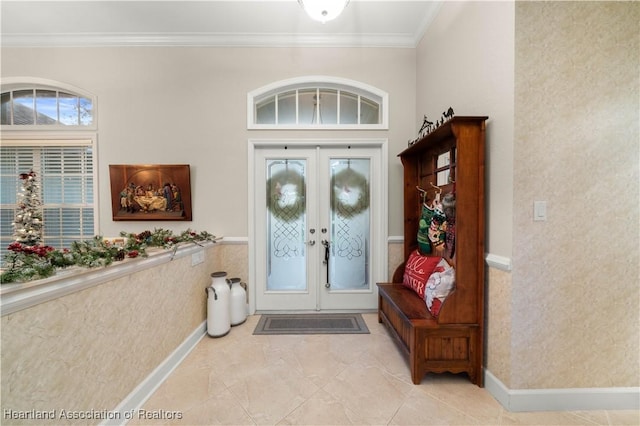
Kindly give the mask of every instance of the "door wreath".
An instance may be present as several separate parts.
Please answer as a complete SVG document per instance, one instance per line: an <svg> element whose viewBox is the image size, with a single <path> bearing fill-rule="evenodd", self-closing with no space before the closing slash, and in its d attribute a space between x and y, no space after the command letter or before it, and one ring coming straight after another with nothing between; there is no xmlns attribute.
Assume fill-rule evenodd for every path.
<svg viewBox="0 0 640 426"><path fill-rule="evenodd" d="M305 195L305 178L298 172L291 169L286 169L275 174L270 177L267 182L267 207L273 216L285 222L294 222L304 214L306 204Z"/></svg>
<svg viewBox="0 0 640 426"><path fill-rule="evenodd" d="M346 168L332 176L331 183L333 190L333 195L331 198L331 207L332 211L345 218L351 218L365 211L369 206L370 201L369 192L369 184L365 176L357 172L350 168ZM355 197L350 195L355 193Z"/></svg>

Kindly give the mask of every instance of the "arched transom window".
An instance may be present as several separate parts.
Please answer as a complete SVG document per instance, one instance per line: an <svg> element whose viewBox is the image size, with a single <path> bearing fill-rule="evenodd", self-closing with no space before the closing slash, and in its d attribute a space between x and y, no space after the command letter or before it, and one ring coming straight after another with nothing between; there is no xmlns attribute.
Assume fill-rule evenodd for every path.
<svg viewBox="0 0 640 426"><path fill-rule="evenodd" d="M94 125L93 115L94 111L94 101L92 96L83 95L72 89L60 88L49 84L38 82L25 84L3 84L3 89L8 86L10 90L3 90L0 96L0 124L4 126L75 126L90 127Z"/></svg>
<svg viewBox="0 0 640 426"><path fill-rule="evenodd" d="M323 76L312 76L280 81L248 93L248 129L268 129L272 128L283 129L300 128L323 129L388 129L388 94L376 88L357 81Z"/></svg>

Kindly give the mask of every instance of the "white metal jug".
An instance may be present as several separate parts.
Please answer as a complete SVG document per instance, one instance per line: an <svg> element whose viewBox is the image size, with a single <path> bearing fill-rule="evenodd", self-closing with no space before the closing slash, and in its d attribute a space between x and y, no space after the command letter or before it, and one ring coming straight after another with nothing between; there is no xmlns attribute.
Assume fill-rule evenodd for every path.
<svg viewBox="0 0 640 426"><path fill-rule="evenodd" d="M227 273L220 271L211 274L212 280L212 284L207 289L207 333L213 337L220 337L226 335L230 329L230 290L229 286L226 282L226 277Z"/></svg>
<svg viewBox="0 0 640 426"><path fill-rule="evenodd" d="M241 324L246 320L247 316L246 295L246 291L240 278L231 278L226 280L230 287L230 322L231 326L235 326Z"/></svg>

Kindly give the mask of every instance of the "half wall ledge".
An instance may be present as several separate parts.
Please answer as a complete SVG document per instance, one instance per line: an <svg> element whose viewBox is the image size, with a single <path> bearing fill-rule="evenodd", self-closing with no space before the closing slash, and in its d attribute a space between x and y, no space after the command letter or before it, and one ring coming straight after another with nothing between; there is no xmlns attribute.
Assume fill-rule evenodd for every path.
<svg viewBox="0 0 640 426"><path fill-rule="evenodd" d="M5 316L18 311L105 283L130 274L152 268L179 258L195 254L211 247L223 238L219 237L214 241L178 245L176 251L159 248L147 249L148 257L144 258L126 259L104 267L95 268L71 267L57 271L56 275L40 280L10 284L3 284L0 288L0 316Z"/></svg>

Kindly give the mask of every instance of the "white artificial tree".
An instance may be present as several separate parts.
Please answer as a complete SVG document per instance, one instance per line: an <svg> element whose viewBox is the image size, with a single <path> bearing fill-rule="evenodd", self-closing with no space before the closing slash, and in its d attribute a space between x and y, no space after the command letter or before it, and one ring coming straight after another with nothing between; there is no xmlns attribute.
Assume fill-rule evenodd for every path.
<svg viewBox="0 0 640 426"><path fill-rule="evenodd" d="M18 194L17 207L13 224L15 241L28 246L33 246L40 245L42 240L43 218L40 196L40 188L34 171L31 169L29 173L21 173L19 176L22 181L22 186Z"/></svg>

